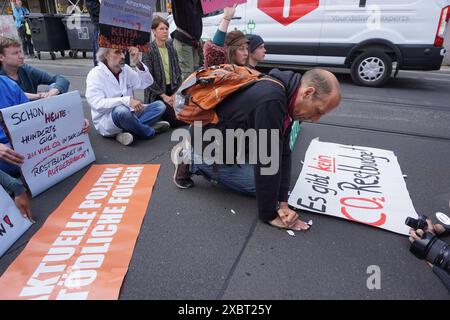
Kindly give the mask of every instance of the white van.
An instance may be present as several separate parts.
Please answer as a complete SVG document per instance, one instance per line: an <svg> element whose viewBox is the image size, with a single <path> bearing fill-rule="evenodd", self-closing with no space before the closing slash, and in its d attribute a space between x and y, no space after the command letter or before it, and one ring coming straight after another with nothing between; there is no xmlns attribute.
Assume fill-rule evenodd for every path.
<svg viewBox="0 0 450 320"><path fill-rule="evenodd" d="M355 83L368 86L382 86L390 77L395 65L395 76L399 70L436 70L440 69L445 51L443 47L445 28L450 15L450 0L249 0L246 4L239 5L229 30L237 29L262 36L266 43L267 53L265 63L272 64L312 66L345 67L351 69L351 76ZM215 12L204 18L204 39L210 39L214 36L222 16L222 12Z"/></svg>

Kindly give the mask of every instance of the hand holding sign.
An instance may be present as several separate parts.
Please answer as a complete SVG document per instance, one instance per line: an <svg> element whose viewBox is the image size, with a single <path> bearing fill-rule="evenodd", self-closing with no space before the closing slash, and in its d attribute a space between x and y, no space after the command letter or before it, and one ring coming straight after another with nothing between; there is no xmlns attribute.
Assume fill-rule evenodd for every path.
<svg viewBox="0 0 450 320"><path fill-rule="evenodd" d="M139 52L138 48L134 47L130 47L129 50L130 57L130 61L134 64L136 64L140 62L139 56Z"/></svg>
<svg viewBox="0 0 450 320"><path fill-rule="evenodd" d="M20 154L16 152L12 149L5 145L0 143L0 160L19 166L23 164L24 160L24 157Z"/></svg>
<svg viewBox="0 0 450 320"><path fill-rule="evenodd" d="M14 202L24 218L28 218L29 219L31 223L35 223L32 216L31 207L28 195L26 192L23 193L15 197Z"/></svg>
<svg viewBox="0 0 450 320"><path fill-rule="evenodd" d="M54 96L56 96L60 94L60 92L57 88L53 88L51 89L47 92L45 92L41 94L41 98L48 98Z"/></svg>
<svg viewBox="0 0 450 320"><path fill-rule="evenodd" d="M88 119L84 119L84 121L82 131L83 134L87 134L89 130L90 126L89 120Z"/></svg>
<svg viewBox="0 0 450 320"><path fill-rule="evenodd" d="M136 47L130 47L128 50L128 51L130 55L130 61L132 65L134 65L142 71L146 70L145 69L141 61L139 49Z"/></svg>
<svg viewBox="0 0 450 320"><path fill-rule="evenodd" d="M236 2L233 6L229 7L225 7L224 10L224 19L229 20L231 20L234 16L236 12L237 3L236 5Z"/></svg>

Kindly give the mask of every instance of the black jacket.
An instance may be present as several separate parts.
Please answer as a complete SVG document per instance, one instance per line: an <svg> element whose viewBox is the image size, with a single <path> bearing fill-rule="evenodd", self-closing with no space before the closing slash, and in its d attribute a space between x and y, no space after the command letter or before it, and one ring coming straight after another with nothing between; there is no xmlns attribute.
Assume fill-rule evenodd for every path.
<svg viewBox="0 0 450 320"><path fill-rule="evenodd" d="M191 36L186 35L180 31L176 30L171 34L172 38L176 39L181 42L189 45L194 47L198 47L199 43L198 43L201 38L203 26L202 18L203 14L203 11L200 0L172 0L173 12L173 16L176 26L184 31Z"/></svg>
<svg viewBox="0 0 450 320"><path fill-rule="evenodd" d="M162 94L166 92L166 83L164 67L162 61L156 41L154 41L149 52L143 55L143 61L147 66L154 79L154 83L145 90L145 103L150 103L155 101ZM178 88L182 80L182 76L177 53L170 42L166 42L166 46L168 50L170 70L171 84L169 90L174 93Z"/></svg>
<svg viewBox="0 0 450 320"><path fill-rule="evenodd" d="M99 23L100 8L100 4L98 0L86 0L86 6L88 10L89 14L91 18L92 23L97 24Z"/></svg>
<svg viewBox="0 0 450 320"><path fill-rule="evenodd" d="M284 84L285 88L276 83L269 81L260 81L252 86L232 95L222 102L216 109L220 121L217 127L222 130L231 129L273 129L280 130L280 141L275 145L270 145L270 132L268 145L269 155L275 147L279 149L279 171L273 176L262 175L260 170L262 166L259 162L255 167L255 179L256 193L259 216L263 221L271 221L277 217L276 208L279 201L287 202L290 185L291 165L290 134L292 123L284 131L284 123L289 103L300 83L301 75L288 71L282 71L275 69L270 72L270 76L277 79Z"/></svg>

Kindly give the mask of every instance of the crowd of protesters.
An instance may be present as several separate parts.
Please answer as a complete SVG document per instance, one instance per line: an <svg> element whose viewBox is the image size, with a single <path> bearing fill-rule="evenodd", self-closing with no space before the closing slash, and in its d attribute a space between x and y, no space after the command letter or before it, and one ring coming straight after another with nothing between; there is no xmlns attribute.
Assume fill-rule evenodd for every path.
<svg viewBox="0 0 450 320"><path fill-rule="evenodd" d="M98 46L100 0L85 0L93 25L92 38L94 68L87 75L85 96L90 107L93 126L101 136L115 139L122 145L129 146L137 139L152 139L156 135L172 128L185 127L191 137L191 141L204 141L203 136L196 140L194 127L178 119L175 104L177 91L186 79L195 72L223 65L243 67L250 73L257 72L258 65L264 61L266 52L265 40L258 34L245 34L239 30L227 31L236 12L236 5L224 8L222 17L214 37L204 43L201 38L203 30L201 0L173 0L173 17L177 28L169 35L169 21L155 14L151 26L153 39L150 51L141 55L137 47L131 47L126 50L103 48ZM193 177L197 175L241 194L256 198L258 214L261 221L278 228L305 231L310 228L288 204L288 193L291 182L291 153L300 132L300 122L305 121L317 122L321 117L337 108L341 101L340 83L331 72L320 69L312 69L302 74L274 69L264 75L272 81L256 81L220 103L215 110L219 120L219 124L207 124L207 128L251 130L258 132L266 130L279 132L279 140L267 142L268 153L278 155L279 166L273 174L263 174L268 165L258 158L256 163L240 163L224 164L212 163L196 152L204 147L197 148L192 144L177 145L172 154L175 167L173 182L180 190L194 187ZM26 17L29 12L22 4L22 0L13 0L13 15L20 40L0 36L0 109L48 98L68 92L70 85L69 81L61 75L54 75L26 64L24 59L35 57L30 30ZM22 180L20 168L26 159L14 150L4 130L0 127L0 184L11 197L23 216L34 222L27 188ZM424 230L411 230L410 242L420 241ZM428 232L439 234L443 233L442 225L433 225L428 220ZM449 288L449 274L440 270L435 271ZM133 92L138 89L145 90L144 102L136 99ZM89 131L90 123L86 118L81 125L84 134ZM45 91L39 90L41 85L47 86Z"/></svg>
<svg viewBox="0 0 450 320"><path fill-rule="evenodd" d="M104 137L113 138L123 145L129 146L137 139L151 139L158 134L172 128L187 126L184 122L178 120L174 109L175 93L186 78L198 69L227 64L235 65L254 70L264 61L266 50L263 37L253 34L247 35L238 30L227 31L236 11L236 5L225 8L220 24L212 40L205 43L201 41L203 12L200 0L173 1L173 16L177 29L169 36L169 22L160 16L154 16L152 27L153 41L149 52L141 55L136 47L131 47L127 50L99 48L97 40L100 3L96 0L86 2L94 24L94 67L86 78L86 98L91 110L92 122L97 132ZM194 165L191 158L177 165L173 181L178 188L189 188L194 186L192 175L201 175L210 180L214 178L220 183L238 192L256 197L260 219L279 228L305 230L309 228L287 204L287 192L290 183L291 133L295 121L315 120L339 106L340 99L339 84L333 74L324 70L312 70L303 75L275 69L268 74L274 81L262 81L233 96L217 108L222 124L235 123L235 127L274 130L282 132L279 144L270 148L276 148L280 156L281 167L276 174L268 176L260 175L262 164L239 166L228 165L217 168L209 164ZM52 74L25 64L25 54L32 56L26 35L26 21L22 18L27 13L18 0L15 7L16 24L22 41L0 37L0 85L5 88L0 96L0 109L65 93L69 90L69 81L62 76ZM24 196L24 187L20 180L20 167L24 162L23 156L14 151L2 129L0 135L0 182L20 204L22 213L31 218L31 209ZM136 89L145 90L144 102L135 98L134 93ZM178 158L191 153L192 146L186 146L187 150L178 150L176 154ZM82 131L89 131L89 123L86 119ZM39 85L47 85L47 91L39 91ZM128 56L129 65L125 62Z"/></svg>

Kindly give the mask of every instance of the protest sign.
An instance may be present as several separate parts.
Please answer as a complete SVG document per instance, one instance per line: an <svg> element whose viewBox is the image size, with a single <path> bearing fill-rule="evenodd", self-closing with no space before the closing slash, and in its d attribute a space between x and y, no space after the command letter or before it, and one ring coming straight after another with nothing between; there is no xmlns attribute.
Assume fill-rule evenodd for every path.
<svg viewBox="0 0 450 320"><path fill-rule="evenodd" d="M5 191L0 185L0 257L12 246L31 225L31 223L28 218L24 218L9 195Z"/></svg>
<svg viewBox="0 0 450 320"><path fill-rule="evenodd" d="M13 38L18 38L18 35L17 30L15 26L14 20L12 15L0 15L0 36L8 37Z"/></svg>
<svg viewBox="0 0 450 320"><path fill-rule="evenodd" d="M160 165L93 165L82 179L63 202L49 217L44 225L33 237L20 255L0 278L0 288L9 288L5 290L0 290L0 299L56 299L83 300L114 299L118 298L123 280L127 272L134 248L159 170Z"/></svg>
<svg viewBox="0 0 450 320"><path fill-rule="evenodd" d="M381 228L404 235L408 235L409 227L405 225L406 217L418 217L411 200L399 164L395 155L392 151L365 147L341 145L313 140L307 150L303 167L299 178L289 198L289 204L296 208L346 219Z"/></svg>
<svg viewBox="0 0 450 320"><path fill-rule="evenodd" d="M21 170L26 183L34 197L96 160L87 134L82 133L84 118L81 99L79 93L73 92L12 107L1 110L2 124L15 151L21 154L25 157Z"/></svg>
<svg viewBox="0 0 450 320"><path fill-rule="evenodd" d="M246 0L202 0L202 3L203 13L206 14L216 11L224 9L226 7L230 7L234 5L232 4L240 4L245 3L248 1Z"/></svg>
<svg viewBox="0 0 450 320"><path fill-rule="evenodd" d="M129 0L125 1L119 0L103 0L101 3L99 33L99 46L101 47L125 50L132 46L138 47L140 51L147 52L150 50L151 28L153 13L155 5L155 0Z"/></svg>

